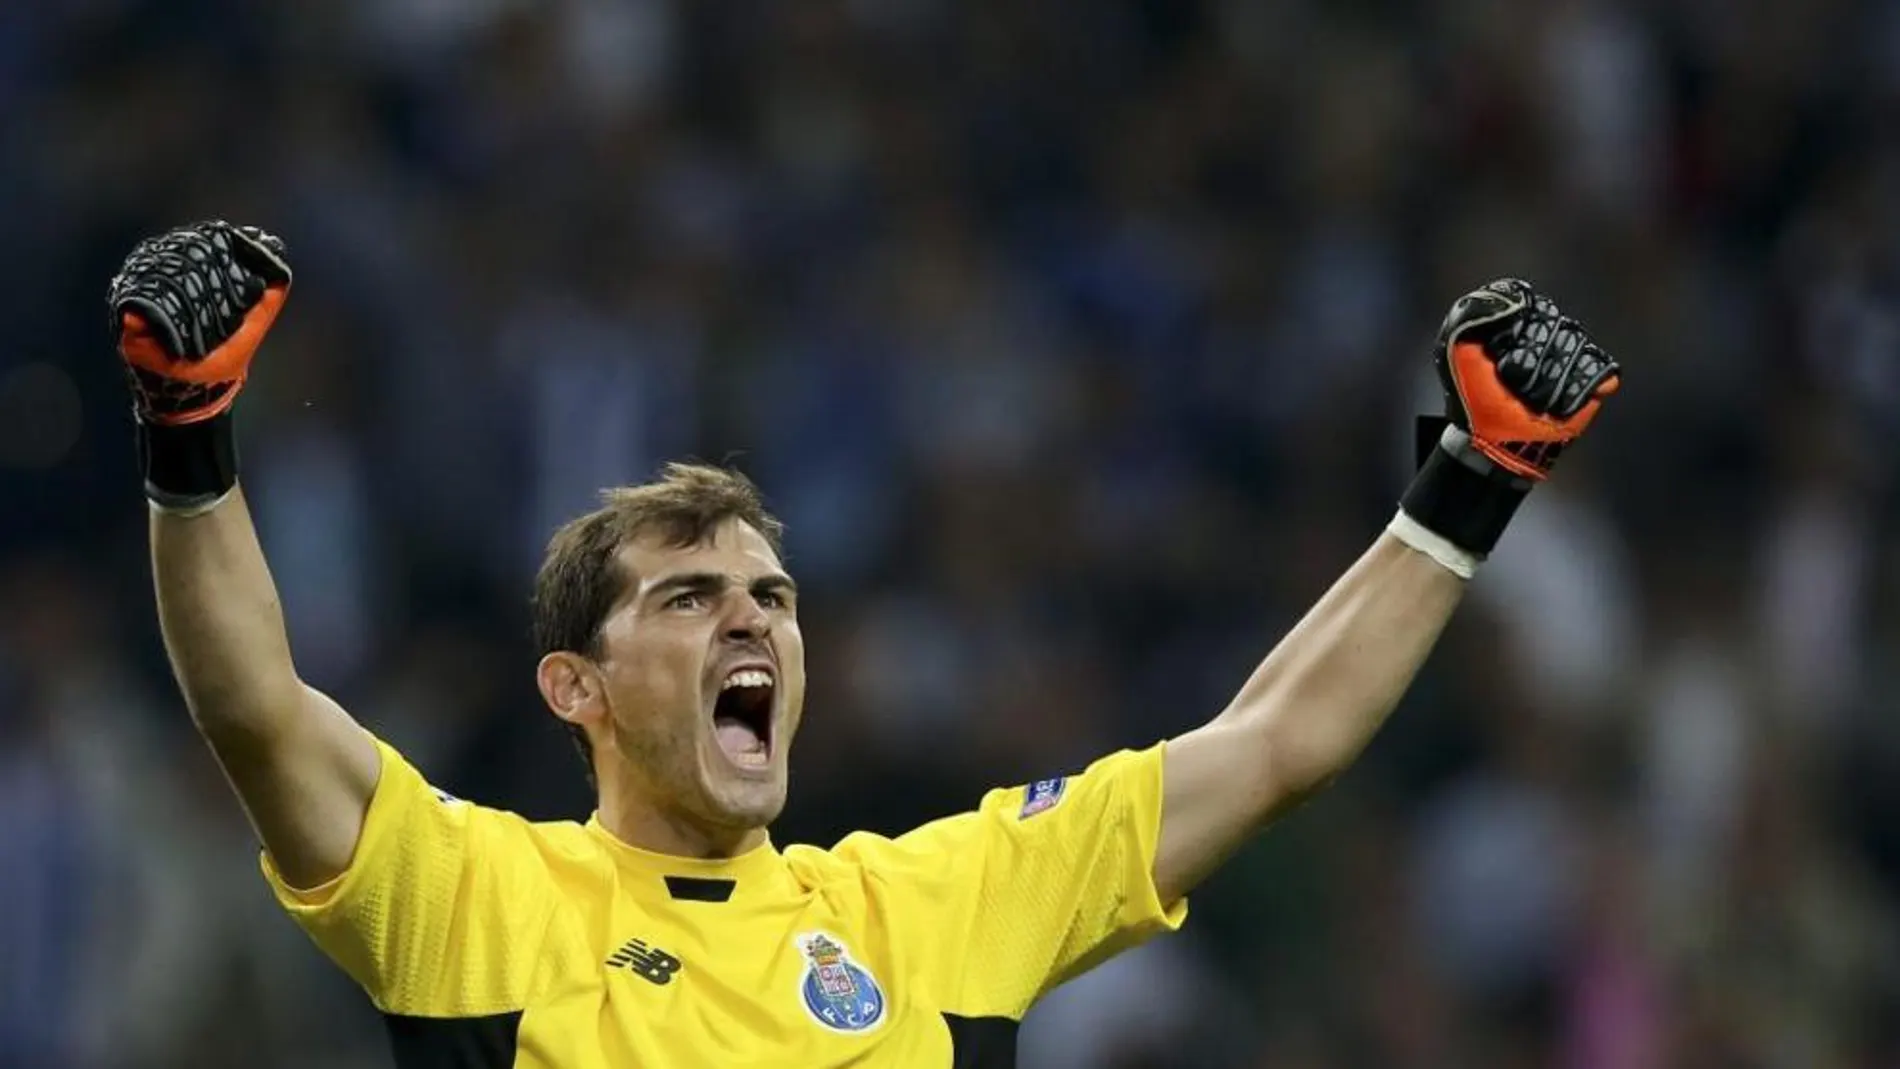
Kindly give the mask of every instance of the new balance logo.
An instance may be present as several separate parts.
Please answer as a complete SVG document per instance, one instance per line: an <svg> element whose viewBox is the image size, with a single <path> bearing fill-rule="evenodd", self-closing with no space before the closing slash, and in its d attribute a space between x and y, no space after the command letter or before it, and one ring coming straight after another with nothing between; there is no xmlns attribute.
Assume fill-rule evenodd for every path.
<svg viewBox="0 0 1900 1069"><path fill-rule="evenodd" d="M613 968L624 968L657 985L666 985L682 967L681 960L663 950L649 946L641 940L636 939L630 941L608 958L606 964Z"/></svg>

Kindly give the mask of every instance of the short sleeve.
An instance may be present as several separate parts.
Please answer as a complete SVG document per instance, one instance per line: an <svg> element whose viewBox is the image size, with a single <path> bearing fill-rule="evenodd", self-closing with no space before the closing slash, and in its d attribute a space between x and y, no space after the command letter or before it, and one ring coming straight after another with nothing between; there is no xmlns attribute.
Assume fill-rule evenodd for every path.
<svg viewBox="0 0 1900 1069"><path fill-rule="evenodd" d="M466 803L434 789L397 751L377 739L382 764L380 778L349 868L322 887L302 891L288 886L266 853L262 858L263 871L280 904L329 957L361 985L379 1009L389 1013L433 1017L478 1016L520 1009L525 1003L553 903L546 872L528 834L528 823L515 815Z"/></svg>
<svg viewBox="0 0 1900 1069"><path fill-rule="evenodd" d="M836 852L855 858L888 887L901 909L908 936L920 946L922 973L932 979L944 1009L961 1015L1021 1017L1039 996L1072 977L1158 933L1177 929L1186 916L1186 901L1162 903L1152 876L1161 819L1163 747L1125 751L1101 759L1080 774L989 792L976 811L933 822L892 841L862 834L843 841Z"/></svg>

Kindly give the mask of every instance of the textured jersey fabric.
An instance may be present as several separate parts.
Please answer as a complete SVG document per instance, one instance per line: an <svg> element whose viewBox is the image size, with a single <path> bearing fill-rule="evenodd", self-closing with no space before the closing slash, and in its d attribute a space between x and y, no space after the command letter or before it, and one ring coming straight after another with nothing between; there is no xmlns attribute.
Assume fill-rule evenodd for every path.
<svg viewBox="0 0 1900 1069"><path fill-rule="evenodd" d="M1014 1024L1043 992L1103 959L1183 920L1186 904L1159 902L1152 877L1162 798L1162 746L1110 755L1077 776L989 792L976 811L933 822L895 839L856 833L830 849L763 846L733 860L708 861L661 856L621 843L598 823L539 823L440 794L391 747L379 742L383 771L349 870L322 888L294 891L264 857L263 869L283 906L389 1019L399 1067L646 1067L959 1067L1013 1065Z"/></svg>

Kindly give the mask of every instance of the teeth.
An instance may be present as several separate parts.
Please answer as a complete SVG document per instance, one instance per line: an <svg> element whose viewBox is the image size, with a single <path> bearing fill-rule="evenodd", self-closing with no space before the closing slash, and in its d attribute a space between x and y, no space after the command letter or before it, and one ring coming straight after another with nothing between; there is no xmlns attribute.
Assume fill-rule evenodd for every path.
<svg viewBox="0 0 1900 1069"><path fill-rule="evenodd" d="M770 687L773 683L772 675L768 672L760 669L743 669L731 673L725 680L721 687L721 691L738 687Z"/></svg>

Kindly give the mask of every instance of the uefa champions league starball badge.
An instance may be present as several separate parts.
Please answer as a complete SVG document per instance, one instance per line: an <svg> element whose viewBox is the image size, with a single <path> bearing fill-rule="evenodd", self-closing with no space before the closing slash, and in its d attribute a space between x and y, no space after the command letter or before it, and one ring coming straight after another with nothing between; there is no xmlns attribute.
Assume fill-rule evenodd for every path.
<svg viewBox="0 0 1900 1069"><path fill-rule="evenodd" d="M818 1023L836 1032L861 1033L876 1028L884 1019L886 1003L884 994L869 971L854 961L842 943L822 931L798 935L794 941L808 962L800 984L800 994L805 1008Z"/></svg>

